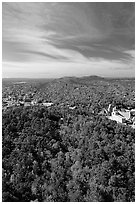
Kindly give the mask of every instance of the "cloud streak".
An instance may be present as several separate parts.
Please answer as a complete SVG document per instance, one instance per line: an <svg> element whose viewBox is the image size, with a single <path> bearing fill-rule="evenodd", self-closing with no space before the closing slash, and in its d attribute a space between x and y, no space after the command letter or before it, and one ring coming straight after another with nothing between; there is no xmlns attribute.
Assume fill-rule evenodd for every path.
<svg viewBox="0 0 137 204"><path fill-rule="evenodd" d="M79 75L79 71L84 75L83 68L85 65L85 74L96 74L92 72L104 75L109 75L113 74L116 76L118 72L114 70L120 70L122 77L124 72L129 75L130 70L131 71L130 75L134 75L134 42L135 38L134 25L134 3L71 3L3 3L3 11L2 15L3 21L3 25L2 30L3 34L2 38L3 42L3 70L4 76L9 73L19 74L28 73L28 69L37 74L41 69L41 73L51 73L51 77L54 75L59 76L71 74ZM23 68L17 70L17 65ZM57 73L53 74L53 69ZM61 69L60 69L56 66L61 66ZM13 63L16 68L14 70Z"/></svg>

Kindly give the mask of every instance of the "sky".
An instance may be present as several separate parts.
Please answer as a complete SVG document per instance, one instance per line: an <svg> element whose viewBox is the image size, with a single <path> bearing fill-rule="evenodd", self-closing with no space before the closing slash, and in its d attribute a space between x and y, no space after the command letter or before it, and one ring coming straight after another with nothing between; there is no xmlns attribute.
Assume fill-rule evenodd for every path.
<svg viewBox="0 0 137 204"><path fill-rule="evenodd" d="M96 2L59 2L43 2L39 3L15 2L2 2L2 78L23 78L27 77L32 78L53 78L67 76L76 76L78 77L91 75L95 75L107 77L135 77L135 4L132 2L110 2L106 3Z"/></svg>

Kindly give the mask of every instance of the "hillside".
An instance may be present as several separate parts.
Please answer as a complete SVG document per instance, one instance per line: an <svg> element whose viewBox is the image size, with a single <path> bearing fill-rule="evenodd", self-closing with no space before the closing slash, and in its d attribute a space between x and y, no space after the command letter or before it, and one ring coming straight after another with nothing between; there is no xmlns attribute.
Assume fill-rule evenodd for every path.
<svg viewBox="0 0 137 204"><path fill-rule="evenodd" d="M29 202L33 201L46 202L121 202L130 202L135 200L135 178L134 174L135 170L134 146L135 142L135 131L132 127L121 124L117 124L116 121L112 121L103 115L98 114L103 108L107 108L110 103L114 106L135 108L135 84L133 79L107 79L94 76L88 77L65 77L48 81L43 79L35 80L28 80L27 83L16 83L24 81L9 81L3 82L2 99L2 105L8 104L2 113L2 146L3 144L2 159L3 175L2 194L4 202ZM36 101L36 104L24 106L19 105L19 101L26 103L26 99L31 102ZM47 107L42 105L42 102L52 102L54 105Z"/></svg>

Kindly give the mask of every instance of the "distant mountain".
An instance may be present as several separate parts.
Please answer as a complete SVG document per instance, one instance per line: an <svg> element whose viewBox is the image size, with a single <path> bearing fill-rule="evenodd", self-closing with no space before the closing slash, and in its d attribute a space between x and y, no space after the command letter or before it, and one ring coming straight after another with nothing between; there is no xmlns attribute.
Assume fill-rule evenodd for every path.
<svg viewBox="0 0 137 204"><path fill-rule="evenodd" d="M90 80L101 80L105 78L99 76L93 75L91 76L84 76L80 78L82 79L84 79L87 80L85 79Z"/></svg>
<svg viewBox="0 0 137 204"><path fill-rule="evenodd" d="M90 76L77 77L73 76L69 77L53 78L19 78L3 78L2 80L3 84L8 83L14 83L18 82L19 83L24 82L29 83L35 83L40 85L36 88L42 88L47 87L47 85L51 86L55 86L55 88L59 87L63 86L62 87L66 88L67 87L63 87L67 84L68 86L75 85L81 85L88 86L92 85L97 82L98 83L108 83L106 82L110 83L118 81L121 83L123 82L124 83L127 81L133 81L134 83L135 78L114 78L102 77L94 75Z"/></svg>
<svg viewBox="0 0 137 204"><path fill-rule="evenodd" d="M84 80L82 79L87 80L100 80L105 78L99 76L93 75L90 76L86 76L78 77L73 76L71 77L62 77L58 79L62 79L67 81L70 80Z"/></svg>
<svg viewBox="0 0 137 204"><path fill-rule="evenodd" d="M57 82L60 83L58 82L62 83L60 82L67 83L82 84L84 83L85 84L98 80L98 81L101 80L105 80L105 78L97 76L86 76L82 77L63 77L56 79L53 80L53 82Z"/></svg>
<svg viewBox="0 0 137 204"><path fill-rule="evenodd" d="M95 81L106 81L108 80L102 77L96 76L85 76L83 77L64 77L53 80L52 82L60 83L73 84L89 85Z"/></svg>

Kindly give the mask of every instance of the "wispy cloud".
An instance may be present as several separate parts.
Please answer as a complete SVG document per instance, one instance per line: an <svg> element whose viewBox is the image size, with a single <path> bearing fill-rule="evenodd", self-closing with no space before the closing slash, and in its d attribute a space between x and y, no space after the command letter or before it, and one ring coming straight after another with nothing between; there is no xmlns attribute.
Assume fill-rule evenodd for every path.
<svg viewBox="0 0 137 204"><path fill-rule="evenodd" d="M57 76L64 74L65 76L72 73L79 76L79 72L83 73L83 66L85 66L85 70L91 75L93 71L104 75L117 74L114 70L121 70L127 74L129 69L133 75L134 73L134 12L134 3L3 3L3 71L5 76L12 69L14 73L28 72L28 69L36 73L40 72L43 73L50 73L54 75L52 71L59 72ZM24 69L22 68L17 71L17 67L24 67ZM57 66L65 67L60 69ZM52 69L54 65L56 69ZM45 67L47 64L49 68ZM35 66L41 67L40 69ZM112 74L112 68L114 72Z"/></svg>

